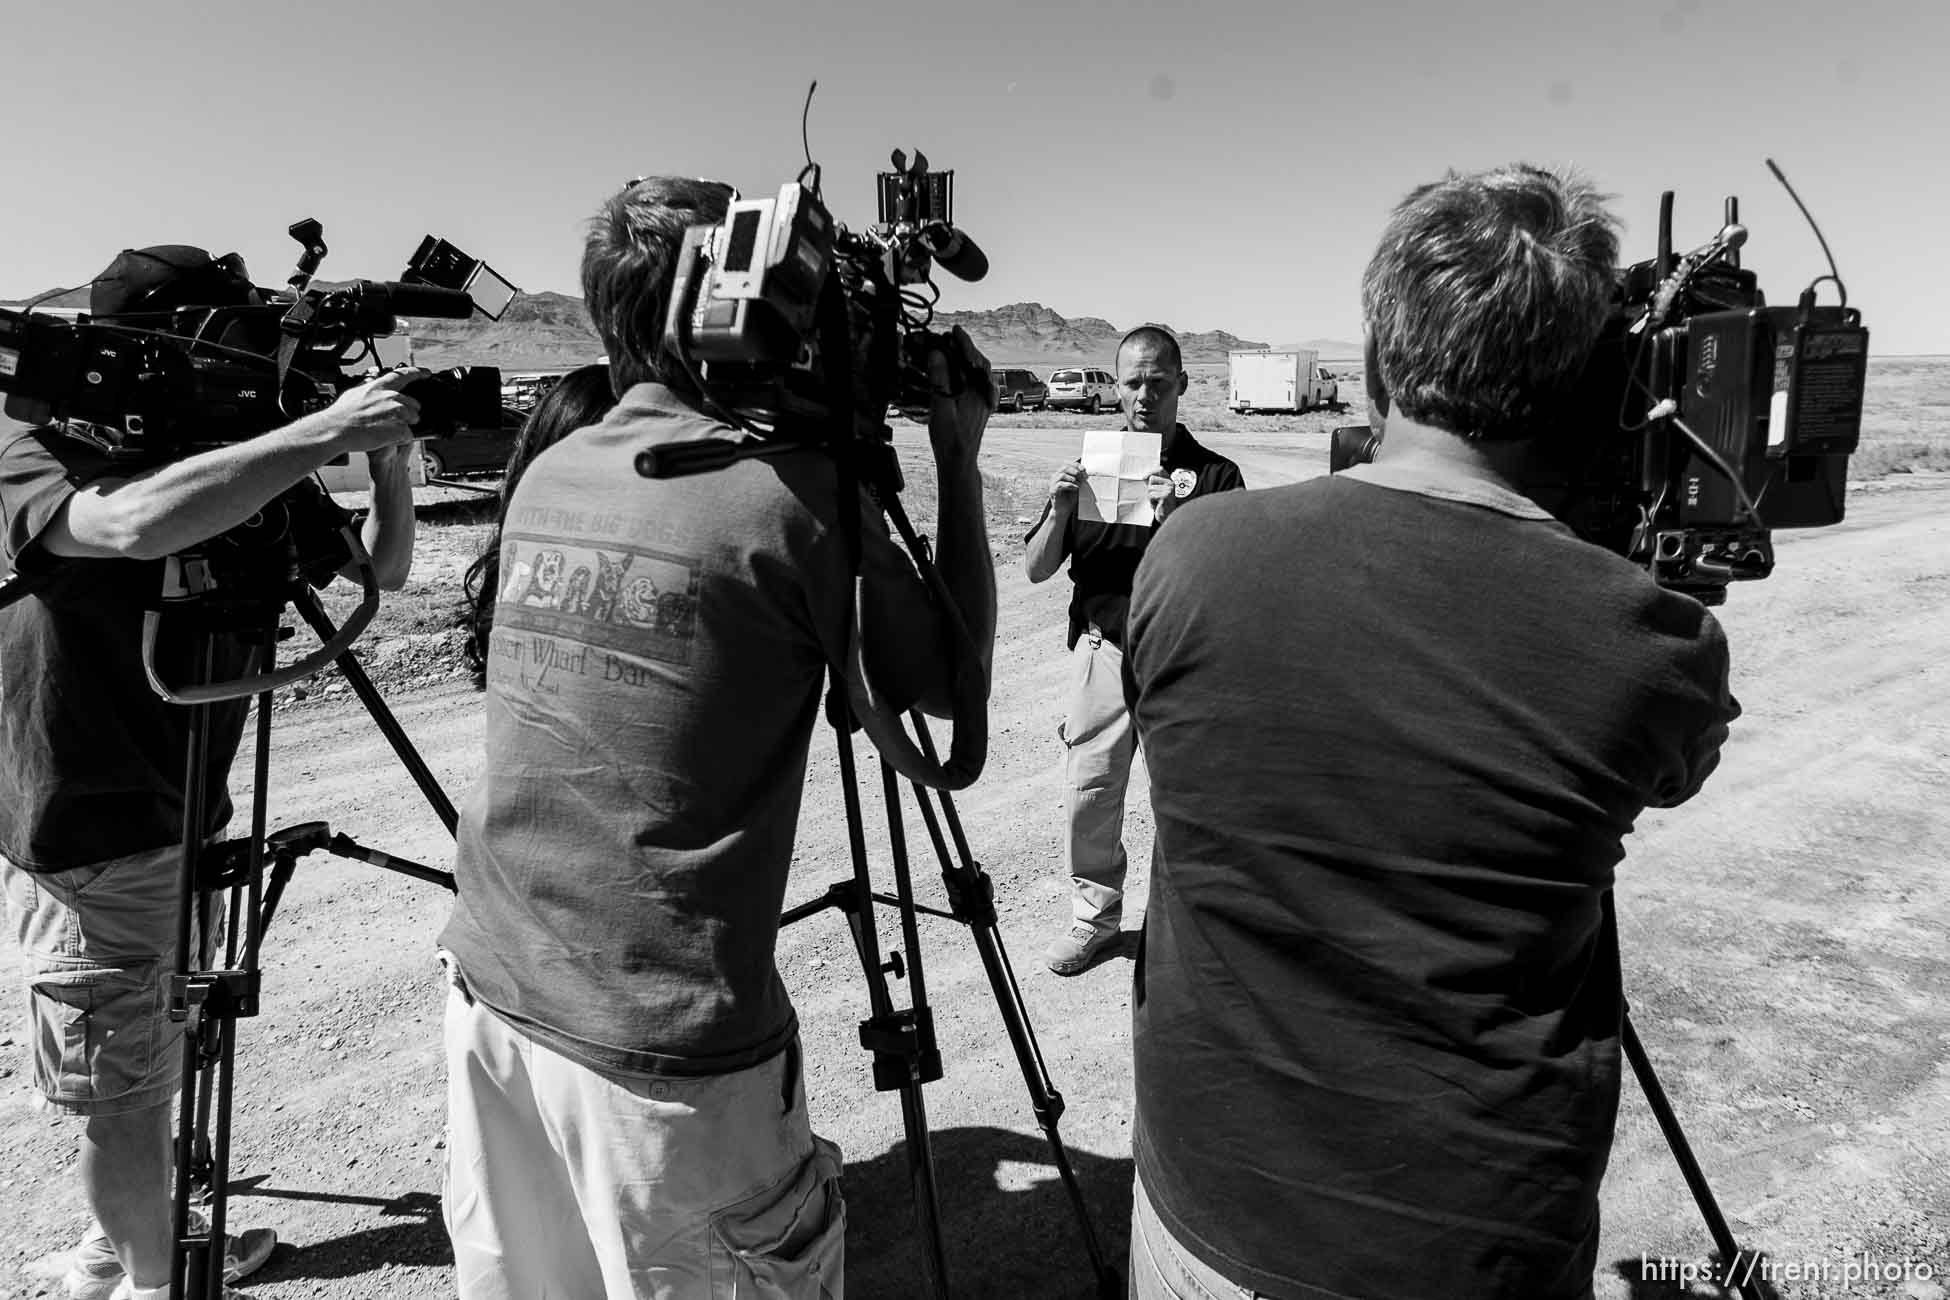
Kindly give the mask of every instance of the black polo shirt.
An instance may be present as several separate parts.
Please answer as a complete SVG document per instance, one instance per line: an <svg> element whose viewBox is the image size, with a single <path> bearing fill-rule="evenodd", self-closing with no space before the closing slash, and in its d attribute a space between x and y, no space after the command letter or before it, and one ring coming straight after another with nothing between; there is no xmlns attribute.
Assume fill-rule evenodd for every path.
<svg viewBox="0 0 1950 1300"><path fill-rule="evenodd" d="M1620 964L1603 903L1641 810L1683 802L1710 772L1734 718L1726 638L1709 612L1614 554L1581 541L1528 500L1493 486L1420 481L1383 462L1187 512L1149 553L1135 583L1124 668L1132 716L1146 757L1158 839L1134 991L1135 1164L1161 1220L1186 1249L1240 1287L1305 1300L1589 1300L1598 1253L1599 1199L1620 1092Z"/></svg>
<svg viewBox="0 0 1950 1300"><path fill-rule="evenodd" d="M144 614L160 597L165 567L163 560L57 559L41 546L41 535L81 485L125 472L87 444L50 429L13 429L0 442L0 575L16 572L43 585L0 611L0 722L7 744L0 756L0 852L24 871L62 871L166 846L182 836L191 708L167 702L147 685L142 647ZM209 705L204 834L217 835L231 816L226 777L238 748L250 702L239 698ZM164 615L158 634L155 666L167 682L197 681L202 644L188 615ZM212 680L232 680L250 669L249 648L240 637L223 632L212 636Z"/></svg>
<svg viewBox="0 0 1950 1300"><path fill-rule="evenodd" d="M1071 647L1093 625L1121 649L1134 574L1157 526L1187 499L1246 487L1237 464L1198 443L1181 423L1163 444L1162 465L1174 488L1159 504L1154 525L1108 524L1069 518L1065 546L1073 588L1069 611L1067 646ZM1046 501L1043 514L1028 536L1032 536L1051 512L1051 504Z"/></svg>

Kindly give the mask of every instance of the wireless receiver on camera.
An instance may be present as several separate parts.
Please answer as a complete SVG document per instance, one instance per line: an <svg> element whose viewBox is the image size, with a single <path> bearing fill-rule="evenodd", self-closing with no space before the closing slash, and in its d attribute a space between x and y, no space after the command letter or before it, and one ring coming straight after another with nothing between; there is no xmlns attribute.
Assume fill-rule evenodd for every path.
<svg viewBox="0 0 1950 1300"><path fill-rule="evenodd" d="M1766 163L1808 221L1830 268L1806 286L1794 307L1769 306L1755 273L1740 264L1748 236L1735 198L1726 198L1721 226L1712 239L1682 256L1673 254L1673 192L1661 194L1656 256L1618 271L1617 299L1575 391L1565 396L1556 423L1598 435L1579 439L1541 439L1528 474L1531 494L1579 536L1642 565L1662 585L1714 606L1724 601L1729 583L1765 579L1774 570L1773 530L1833 526L1844 517L1848 459L1859 444L1870 335L1849 299L1823 235L1778 166ZM1333 473L1372 459L1382 437L1351 426L1334 431L1329 466ZM1840 303L1817 306L1816 289L1833 283Z"/></svg>

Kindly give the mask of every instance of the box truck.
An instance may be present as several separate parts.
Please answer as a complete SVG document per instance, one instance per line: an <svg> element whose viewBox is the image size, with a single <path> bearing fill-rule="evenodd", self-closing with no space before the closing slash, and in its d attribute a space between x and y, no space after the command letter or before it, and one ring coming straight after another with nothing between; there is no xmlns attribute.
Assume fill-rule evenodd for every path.
<svg viewBox="0 0 1950 1300"><path fill-rule="evenodd" d="M1235 412L1270 411L1305 411L1318 407L1332 407L1338 403L1338 382L1332 374L1320 367L1316 349L1229 351L1230 393L1228 405Z"/></svg>

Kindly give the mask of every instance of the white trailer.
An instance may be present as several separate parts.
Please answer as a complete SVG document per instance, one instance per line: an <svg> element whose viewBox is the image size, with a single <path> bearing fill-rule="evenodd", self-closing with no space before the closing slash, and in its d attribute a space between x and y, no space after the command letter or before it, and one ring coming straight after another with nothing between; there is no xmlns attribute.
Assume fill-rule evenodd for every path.
<svg viewBox="0 0 1950 1300"><path fill-rule="evenodd" d="M1316 349L1268 349L1228 352L1230 380L1229 408L1236 412L1267 411L1306 411L1319 406L1334 406L1338 400L1338 382L1319 366Z"/></svg>

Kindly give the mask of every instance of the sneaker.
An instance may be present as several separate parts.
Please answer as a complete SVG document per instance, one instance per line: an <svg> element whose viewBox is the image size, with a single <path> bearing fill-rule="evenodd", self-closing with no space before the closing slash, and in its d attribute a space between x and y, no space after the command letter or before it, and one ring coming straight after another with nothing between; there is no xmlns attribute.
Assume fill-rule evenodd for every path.
<svg viewBox="0 0 1950 1300"><path fill-rule="evenodd" d="M23 1271L30 1276L59 1283L54 1295L58 1300L110 1300L124 1275L121 1265L106 1237L96 1225L75 1247L45 1255L25 1265Z"/></svg>
<svg viewBox="0 0 1950 1300"><path fill-rule="evenodd" d="M269 1259L277 1244L276 1231L266 1228L251 1228L240 1234L228 1234L226 1244L224 1270L224 1282L236 1282L259 1269ZM201 1210L191 1209L189 1230L195 1233L208 1232L208 1217Z"/></svg>
<svg viewBox="0 0 1950 1300"><path fill-rule="evenodd" d="M112 1300L125 1277L120 1263L100 1228L93 1228L77 1247L36 1259L23 1270L33 1276L61 1280L60 1300ZM224 1282L235 1282L261 1268L275 1249L277 1239L274 1230L257 1228L227 1237L224 1274ZM207 1231L207 1218L199 1211L191 1210L191 1229L198 1232Z"/></svg>
<svg viewBox="0 0 1950 1300"><path fill-rule="evenodd" d="M1122 944L1121 930L1115 926L1105 928L1079 920L1047 949L1044 955L1046 964L1051 971L1062 976L1072 976L1083 972L1104 958L1120 949Z"/></svg>

